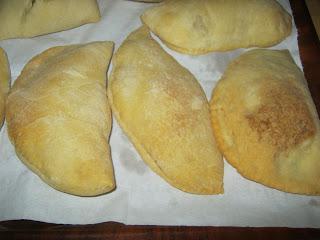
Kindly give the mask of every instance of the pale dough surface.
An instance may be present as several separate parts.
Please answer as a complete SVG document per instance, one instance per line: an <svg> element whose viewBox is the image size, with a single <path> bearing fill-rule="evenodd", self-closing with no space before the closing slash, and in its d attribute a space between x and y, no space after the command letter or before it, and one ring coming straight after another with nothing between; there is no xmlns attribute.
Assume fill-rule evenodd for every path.
<svg viewBox="0 0 320 240"><path fill-rule="evenodd" d="M6 97L8 93L10 85L10 70L7 56L4 50L0 47L0 129L2 127L5 115L5 109Z"/></svg>
<svg viewBox="0 0 320 240"><path fill-rule="evenodd" d="M210 123L210 115L208 102L201 87L193 75L179 64L161 48L159 44L151 38L147 27L142 27L129 35L120 47L113 60L113 68L108 89L108 96L114 114L122 128L129 137L146 163L159 175L173 186L184 191L197 194L217 194L223 192L223 164L222 157L216 146Z"/></svg>
<svg viewBox="0 0 320 240"><path fill-rule="evenodd" d="M145 11L141 17L142 21L170 48L179 52L195 55L204 54L213 51L226 51L239 48L258 47L268 47L277 44L290 35L292 26L291 17L276 0L240 0L242 1L228 0L169 0L161 4Z"/></svg>
<svg viewBox="0 0 320 240"><path fill-rule="evenodd" d="M246 178L283 191L302 194L315 195L320 195L320 139L319 118L302 72L295 64L288 51L266 50L252 50L242 55L231 63L214 90L211 102L212 122L216 138L220 149L231 164Z"/></svg>
<svg viewBox="0 0 320 240"><path fill-rule="evenodd" d="M101 194L112 190L115 186L113 170L110 154L110 148L108 141L112 122L111 113L106 94L106 73L113 50L113 42L93 42L88 44L53 47L36 56L28 62L14 84L8 97L7 106L7 119L8 133L11 141L15 147L16 153L25 164L51 186L61 191L80 196L89 196Z"/></svg>
<svg viewBox="0 0 320 240"><path fill-rule="evenodd" d="M96 0L0 0L0 40L12 38L24 38L36 36L69 29L88 23L96 22L100 20L100 12Z"/></svg>

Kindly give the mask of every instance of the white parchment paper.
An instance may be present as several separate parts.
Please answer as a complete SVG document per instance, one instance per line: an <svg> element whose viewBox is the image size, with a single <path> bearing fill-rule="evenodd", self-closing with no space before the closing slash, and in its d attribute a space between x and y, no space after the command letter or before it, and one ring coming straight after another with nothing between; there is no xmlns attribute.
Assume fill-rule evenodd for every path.
<svg viewBox="0 0 320 240"><path fill-rule="evenodd" d="M0 220L27 219L58 223L81 224L96 223L108 221L115 221L127 224L189 225L242 226L278 226L301 227L320 227L320 197L310 197L286 193L269 188L245 179L237 173L235 169L225 161L224 194L215 196L199 196L185 193L172 187L149 169L144 163L128 139L114 120L110 142L116 178L117 189L111 193L96 197L77 197L60 192L50 187L43 182L20 161L16 155L13 147L9 141L5 124L0 133ZM127 35L141 25L139 17L145 9L154 5L122 0L100 0L99 3L102 19L99 23L85 25L71 30L28 39L20 39L0 41L0 46L6 50L11 65L12 81L16 79L25 64L35 55L53 46L102 40L110 40L115 42L116 50ZM223 53L213 53L201 56L190 56L177 53L162 45L164 49L192 72L201 84L209 98L214 87L229 62L245 50L239 50ZM297 64L301 67L297 41L297 33L295 25L292 35L273 49L289 49ZM290 5L288 0L279 0L286 10L291 13Z"/></svg>

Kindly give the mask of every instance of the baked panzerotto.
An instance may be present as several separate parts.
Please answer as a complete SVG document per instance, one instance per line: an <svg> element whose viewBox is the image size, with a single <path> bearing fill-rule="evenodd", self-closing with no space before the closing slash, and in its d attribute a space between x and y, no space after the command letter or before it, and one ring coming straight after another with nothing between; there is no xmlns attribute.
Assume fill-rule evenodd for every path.
<svg viewBox="0 0 320 240"><path fill-rule="evenodd" d="M73 28L88 23L96 22L100 20L100 12L96 0L0 0L0 40L12 38L23 38L32 37Z"/></svg>
<svg viewBox="0 0 320 240"><path fill-rule="evenodd" d="M74 45L54 47L47 50L35 57L26 65L14 84L7 100L7 122L9 137L15 148L17 154L24 163L47 183L58 190L68 193L81 196L92 196L111 191L115 187L113 169L108 141L112 122L111 113L107 99L106 90L106 73L113 50L113 42L93 42L82 45Z"/></svg>
<svg viewBox="0 0 320 240"><path fill-rule="evenodd" d="M214 90L211 102L212 124L219 147L227 159L238 171L242 175L247 178L270 187L287 192L311 195L320 195L320 139L319 118L303 74L294 62L287 50L253 50L245 53L231 63Z"/></svg>
<svg viewBox="0 0 320 240"><path fill-rule="evenodd" d="M9 90L10 80L10 70L8 61L7 56L4 50L0 47L0 129L2 127L5 115L5 109L6 97Z"/></svg>
<svg viewBox="0 0 320 240"><path fill-rule="evenodd" d="M198 194L217 194L223 192L223 165L222 156L217 149L210 122L210 114L208 101L200 85L191 73L180 65L169 55L151 37L148 29L144 26L130 34L120 47L113 60L113 67L108 88L108 96L114 114L123 130L131 140L145 162L149 165L151 169L173 186L183 191Z"/></svg>
<svg viewBox="0 0 320 240"><path fill-rule="evenodd" d="M148 9L141 17L142 21L170 48L179 52L195 55L207 53L213 51L226 51L239 48L258 47L267 47L277 44L290 35L292 26L291 17L276 0L271 0L172 0L168 0L163 3L155 7Z"/></svg>

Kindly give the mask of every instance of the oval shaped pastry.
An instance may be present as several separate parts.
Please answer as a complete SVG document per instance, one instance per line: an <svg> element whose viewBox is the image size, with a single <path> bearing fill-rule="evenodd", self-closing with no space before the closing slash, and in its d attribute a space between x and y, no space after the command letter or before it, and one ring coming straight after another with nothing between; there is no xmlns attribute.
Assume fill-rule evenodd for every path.
<svg viewBox="0 0 320 240"><path fill-rule="evenodd" d="M275 0L242 0L240 1L230 0L168 0L163 3L155 7L146 10L141 17L142 21L170 48L179 52L195 55L204 54L213 51L226 51L239 48L258 47L266 47L274 45L280 42L290 34L292 26L291 17Z"/></svg>
<svg viewBox="0 0 320 240"><path fill-rule="evenodd" d="M152 39L147 28L143 27L130 34L118 50L113 60L113 68L108 89L108 96L114 114L123 130L129 137L145 162L159 175L173 186L187 192L199 194L215 194L223 192L223 164L222 157L216 146L210 123L210 115L208 102L202 89L192 74L180 65L160 47L158 43Z"/></svg>
<svg viewBox="0 0 320 240"><path fill-rule="evenodd" d="M50 48L32 59L25 67L15 82L8 97L7 106L7 120L9 137L15 148L17 154L24 163L47 183L58 190L75 195L86 196L92 196L111 191L115 187L113 169L108 141L111 128L112 120L106 93L106 73L113 49L113 42L95 42L82 45L73 45Z"/></svg>
<svg viewBox="0 0 320 240"><path fill-rule="evenodd" d="M247 178L279 190L294 193L314 195L320 195L320 125L319 118L302 72L295 64L288 51L264 50L252 50L242 55L231 63L214 90L211 101L212 123L219 147L227 159L238 171L242 175Z"/></svg>
<svg viewBox="0 0 320 240"><path fill-rule="evenodd" d="M6 97L8 93L9 89L10 81L10 72L9 63L5 52L0 46L0 130L2 126L4 121L5 113L5 109Z"/></svg>
<svg viewBox="0 0 320 240"><path fill-rule="evenodd" d="M84 24L100 21L100 13L96 0L18 0L0 0L0 39L21 38L27 38L74 28Z"/></svg>

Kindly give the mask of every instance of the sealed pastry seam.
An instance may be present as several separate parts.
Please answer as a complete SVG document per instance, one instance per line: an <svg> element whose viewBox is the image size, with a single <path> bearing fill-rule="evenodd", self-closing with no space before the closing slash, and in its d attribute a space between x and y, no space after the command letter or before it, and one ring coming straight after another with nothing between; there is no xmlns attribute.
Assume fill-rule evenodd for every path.
<svg viewBox="0 0 320 240"><path fill-rule="evenodd" d="M141 16L142 22L146 25L170 48L179 52L194 55L204 54L214 51L226 51L239 48L258 47L267 47L275 45L279 43L291 34L292 24L291 17L277 1L273 0L244 0L240 1L228 0L200 0L196 1L190 0L169 0L148 9Z"/></svg>
<svg viewBox="0 0 320 240"><path fill-rule="evenodd" d="M110 136L112 117L106 94L106 74L113 49L113 42L94 42L86 44L56 47L49 49L33 58L25 67L16 81L8 100L8 132L10 140L13 144L20 159L45 182L58 190L75 195L84 196L96 196L110 191L115 188L113 169L108 141ZM85 57L85 62L78 60ZM68 74L72 71L78 74Z"/></svg>
<svg viewBox="0 0 320 240"><path fill-rule="evenodd" d="M100 14L97 2L96 0L30 0L2 0L0 3L0 22L3 24L0 30L0 39L21 38L27 38L70 29L89 23L100 21Z"/></svg>
<svg viewBox="0 0 320 240"><path fill-rule="evenodd" d="M191 73L182 67L170 56L162 50L160 46L152 39L146 27L142 27L130 34L119 48L113 60L113 67L108 86L108 96L114 115L122 128L137 149L144 161L160 176L172 185L184 191L199 194L213 194L222 192L223 163L222 158L215 145L209 118L210 118L209 108L203 91ZM141 126L140 133L136 126ZM201 120L198 114L204 117ZM196 141L203 143L206 147ZM199 152L198 156L195 152Z"/></svg>
<svg viewBox="0 0 320 240"><path fill-rule="evenodd" d="M320 195L320 188L319 184L320 176L319 171L320 167L319 160L320 138L319 119L302 73L295 64L287 51L259 50L253 50L244 54L231 63L213 91L210 105L212 116L212 125L219 149L221 150L229 163L236 168L239 173L246 178L279 190L294 193L312 195Z"/></svg>
<svg viewBox="0 0 320 240"><path fill-rule="evenodd" d="M125 133L134 144L137 150L140 154L145 160L145 161L153 171L157 173L160 177L164 178L169 183L174 186L179 186L178 188L186 192L190 192L189 188L181 186L177 181L176 183L172 177L167 176L161 167L157 162L156 158L152 156L150 152L147 151L145 146L128 130L123 122L119 113L114 108L113 113L114 117L115 116L118 121L118 123L121 127ZM211 192L210 194L223 194L224 192L223 185L221 182L220 188L217 188L216 191ZM112 100L112 92L108 90L108 94L109 100L111 105L113 105ZM202 194L202 193L196 193L198 194ZM208 193L204 193L203 194L207 194Z"/></svg>

